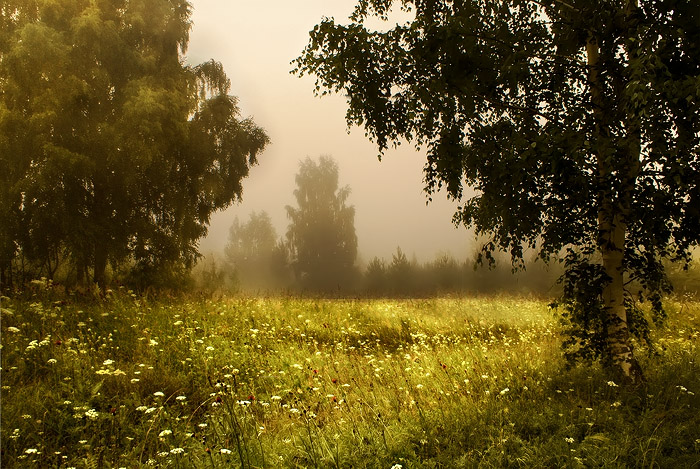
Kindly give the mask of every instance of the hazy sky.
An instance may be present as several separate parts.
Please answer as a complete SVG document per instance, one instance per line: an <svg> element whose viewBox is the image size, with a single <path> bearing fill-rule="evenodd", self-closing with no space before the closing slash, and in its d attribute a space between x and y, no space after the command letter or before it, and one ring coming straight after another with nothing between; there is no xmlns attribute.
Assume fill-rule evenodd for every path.
<svg viewBox="0 0 700 469"><path fill-rule="evenodd" d="M222 250L231 224L237 215L242 222L247 220L251 211L267 210L280 236L285 233L288 222L284 206L293 204L294 179L300 161L309 156L331 155L338 162L340 185L350 185L352 192L348 202L356 208L355 224L361 260L368 261L375 256L389 259L398 245L410 258L413 254L421 261L432 260L439 252L449 252L461 259L468 255L473 237L465 228L455 228L450 221L457 204L442 193L436 195L428 206L423 191L423 168L425 156L406 144L395 150L387 151L381 162L377 159L377 148L364 137L364 130L356 127L348 130L345 120L346 105L343 96L314 97L314 77L300 78L289 73L293 66L289 63L299 55L308 41L308 32L324 17L333 17L340 22L346 22L356 2L352 0L193 0L193 24L187 56L189 63L200 63L212 58L221 62L232 83L232 94L238 96L243 116L252 118L267 131L272 143L259 158L259 163L244 182L243 202L213 216L209 236L200 244L202 253Z"/></svg>

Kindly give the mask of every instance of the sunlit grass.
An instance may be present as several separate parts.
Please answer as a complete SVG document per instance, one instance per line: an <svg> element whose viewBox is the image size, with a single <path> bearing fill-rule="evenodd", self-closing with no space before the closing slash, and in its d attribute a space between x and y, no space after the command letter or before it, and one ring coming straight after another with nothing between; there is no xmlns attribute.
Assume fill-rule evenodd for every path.
<svg viewBox="0 0 700 469"><path fill-rule="evenodd" d="M700 305L692 301L671 302L669 327L655 332L659 355L648 355L640 348L648 381L637 389L622 389L595 366L567 370L560 354L561 339L556 315L540 300L513 297L447 298L427 300L315 300L291 298L147 301L120 290L105 300L56 298L40 288L32 299L2 298L2 467L396 467L486 467L689 466L700 461L700 435L698 341L700 330Z"/></svg>

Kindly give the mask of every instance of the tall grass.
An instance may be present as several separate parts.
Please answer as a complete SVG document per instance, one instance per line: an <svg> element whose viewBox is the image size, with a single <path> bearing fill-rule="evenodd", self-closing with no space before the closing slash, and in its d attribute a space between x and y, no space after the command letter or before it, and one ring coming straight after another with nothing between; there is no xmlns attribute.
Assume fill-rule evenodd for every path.
<svg viewBox="0 0 700 469"><path fill-rule="evenodd" d="M655 331L655 355L639 347L648 381L636 389L622 389L595 366L567 369L561 357L559 323L544 301L513 297L412 300L316 300L289 298L251 298L147 300L123 291L112 292L106 299L59 297L40 287L32 297L2 298L2 467L373 467L690 467L700 464L700 436L698 340L700 336L700 304L689 301L671 303L669 327Z"/></svg>

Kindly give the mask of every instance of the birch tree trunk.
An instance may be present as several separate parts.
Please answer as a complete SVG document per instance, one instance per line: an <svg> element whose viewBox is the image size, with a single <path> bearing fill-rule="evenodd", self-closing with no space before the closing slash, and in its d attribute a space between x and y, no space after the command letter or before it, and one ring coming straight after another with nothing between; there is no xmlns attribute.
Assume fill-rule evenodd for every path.
<svg viewBox="0 0 700 469"><path fill-rule="evenodd" d="M624 288L624 257L627 228L626 220L630 213L631 199L639 164L639 145L633 142L639 140L638 129L628 127L628 137L633 143L625 148L608 148L607 144L610 140L606 116L606 104L602 96L602 85L600 75L600 51L597 39L591 33L587 45L587 59L589 70L589 83L595 123L598 173L602 186L600 193L598 220L598 248L602 257L603 269L609 280L602 291L602 298L606 313L607 341L609 357L612 362L613 368L626 382L635 383L642 379L641 369L635 359L629 331ZM622 182L618 188L610 187L613 171Z"/></svg>

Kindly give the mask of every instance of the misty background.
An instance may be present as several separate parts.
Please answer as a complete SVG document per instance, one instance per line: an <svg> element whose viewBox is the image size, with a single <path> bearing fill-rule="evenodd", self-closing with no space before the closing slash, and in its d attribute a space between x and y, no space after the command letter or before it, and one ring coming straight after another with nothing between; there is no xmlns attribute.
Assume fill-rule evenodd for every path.
<svg viewBox="0 0 700 469"><path fill-rule="evenodd" d="M351 188L348 204L355 207L355 227L358 240L358 264L365 265L375 257L389 259L399 246L409 259L426 262L444 253L463 261L475 250L474 235L463 227L456 228L450 221L458 203L447 200L444 193L435 194L431 203L422 190L425 155L408 144L387 151L380 163L376 146L367 140L362 129L347 127L345 120L346 106L344 96L332 95L321 98L314 96L314 79L309 77L299 78L290 74L290 62L299 55L308 41L308 33L324 16L344 20L352 13L353 3L340 0L313 0L301 2L272 1L258 2L219 0L194 0L189 48L186 55L188 62L194 64L214 58L222 63L231 81L231 92L238 97L242 115L251 117L270 135L271 143L259 157L259 163L243 181L243 201L213 215L208 236L199 243L202 254L223 254L230 227L237 216L240 222L246 222L252 212L266 211L279 236L285 234L289 221L284 207L294 202L295 176L301 161L308 157L317 159L322 155L330 155L338 163L340 184Z"/></svg>

